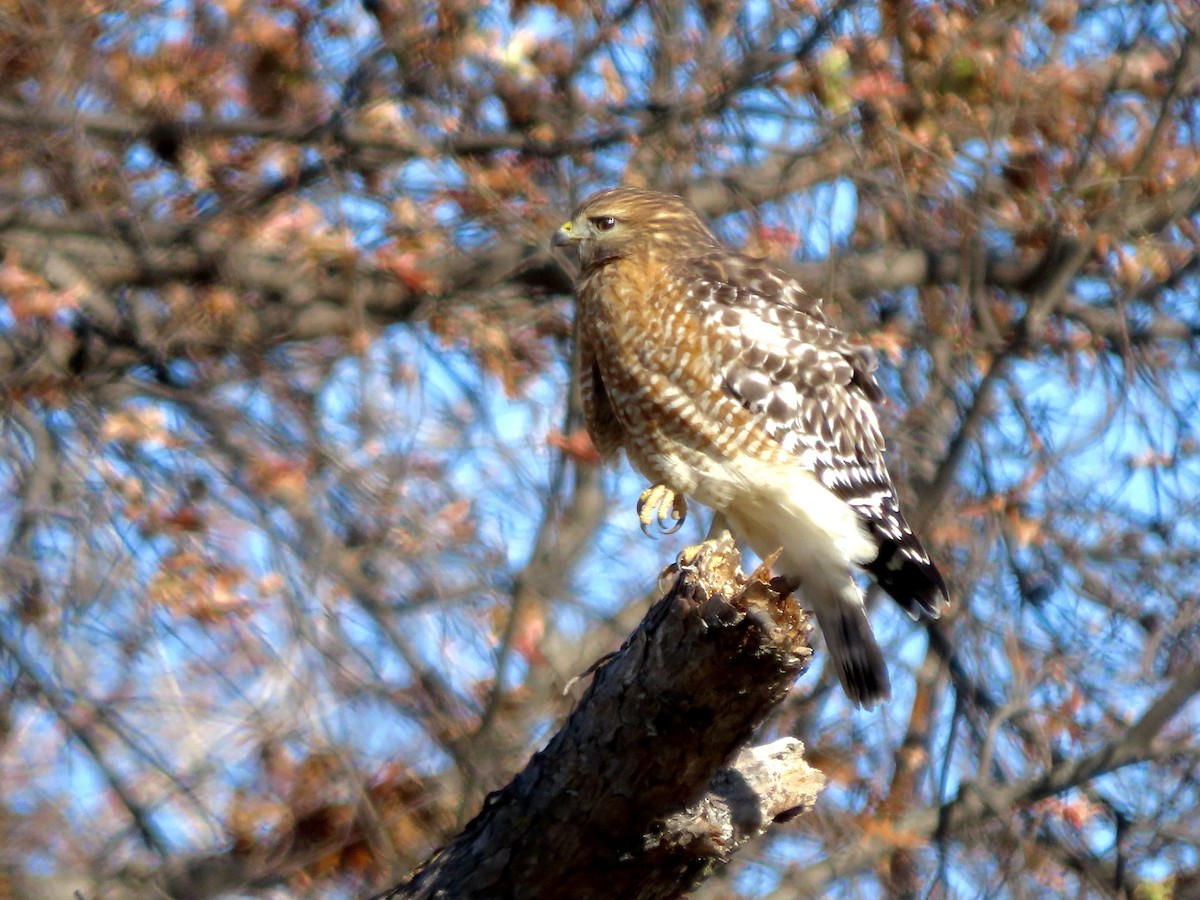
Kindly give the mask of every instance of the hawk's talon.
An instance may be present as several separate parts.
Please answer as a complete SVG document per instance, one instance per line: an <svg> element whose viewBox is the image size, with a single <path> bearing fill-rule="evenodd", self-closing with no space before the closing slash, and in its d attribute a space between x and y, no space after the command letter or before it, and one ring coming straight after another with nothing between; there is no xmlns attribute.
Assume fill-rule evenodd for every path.
<svg viewBox="0 0 1200 900"><path fill-rule="evenodd" d="M662 484L656 484L642 492L637 505L638 519L644 534L652 536L650 528L653 523L657 523L657 529L661 534L668 535L678 532L686 519L687 505L685 496L676 492Z"/></svg>
<svg viewBox="0 0 1200 900"><path fill-rule="evenodd" d="M680 571L695 571L699 559L703 552L715 546L716 542L711 540L706 540L698 544L691 545L682 549L677 556L675 564Z"/></svg>
<svg viewBox="0 0 1200 900"><path fill-rule="evenodd" d="M707 539L700 543L683 548L677 555L674 561L665 567L658 576L658 585L661 593L665 593L669 588L672 581L681 575L695 575L699 573L699 565L702 554L720 546L720 542L711 539Z"/></svg>

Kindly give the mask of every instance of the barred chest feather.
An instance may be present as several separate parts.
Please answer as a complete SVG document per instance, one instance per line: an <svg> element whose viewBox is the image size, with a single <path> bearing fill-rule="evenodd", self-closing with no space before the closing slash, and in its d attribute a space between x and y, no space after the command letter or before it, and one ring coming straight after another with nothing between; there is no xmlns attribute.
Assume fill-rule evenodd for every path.
<svg viewBox="0 0 1200 900"><path fill-rule="evenodd" d="M586 276L579 293L580 337L583 347L581 374L589 431L602 453L608 444L624 449L632 465L654 483L665 483L713 508L724 509L734 497L753 488L737 460L748 453L787 460L783 449L753 424L758 417L721 389L721 374L714 363L722 355L698 314L695 287L672 275L670 270L647 259L625 258L601 266ZM605 422L605 403L611 410L611 422Z"/></svg>

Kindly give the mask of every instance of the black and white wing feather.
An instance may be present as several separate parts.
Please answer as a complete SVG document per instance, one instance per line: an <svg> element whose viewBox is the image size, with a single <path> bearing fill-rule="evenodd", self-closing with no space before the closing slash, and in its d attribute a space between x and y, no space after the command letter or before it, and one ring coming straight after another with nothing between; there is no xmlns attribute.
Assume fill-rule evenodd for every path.
<svg viewBox="0 0 1200 900"><path fill-rule="evenodd" d="M717 352L724 389L760 419L765 430L861 518L878 547L877 557L864 566L878 582L912 617L938 616L947 592L939 572L902 515L884 456L885 445L874 406L883 396L873 373L877 363L872 349L854 344L825 322L819 299L810 297L790 275L750 258L721 251L687 260L701 314L721 338Z"/></svg>

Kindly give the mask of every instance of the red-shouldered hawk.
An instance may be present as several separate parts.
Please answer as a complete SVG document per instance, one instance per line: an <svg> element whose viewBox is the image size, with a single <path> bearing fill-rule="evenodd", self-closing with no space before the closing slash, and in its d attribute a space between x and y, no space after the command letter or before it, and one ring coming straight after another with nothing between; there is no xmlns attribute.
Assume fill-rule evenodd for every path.
<svg viewBox="0 0 1200 900"><path fill-rule="evenodd" d="M728 251L680 197L619 187L588 197L554 236L554 245L576 244L582 265L577 287L581 386L587 428L600 455L608 460L623 448L633 466L653 483L637 504L643 529L656 519L661 528L686 516L685 495L707 506L762 558L781 550L775 566L813 609L844 691L854 703L868 708L891 695L887 669L869 623L853 568L863 567L912 617L937 617L947 596L943 579L901 514L884 458L884 442L873 405L883 397L874 375L875 355L825 323L820 300L808 296L792 276L757 259Z"/></svg>

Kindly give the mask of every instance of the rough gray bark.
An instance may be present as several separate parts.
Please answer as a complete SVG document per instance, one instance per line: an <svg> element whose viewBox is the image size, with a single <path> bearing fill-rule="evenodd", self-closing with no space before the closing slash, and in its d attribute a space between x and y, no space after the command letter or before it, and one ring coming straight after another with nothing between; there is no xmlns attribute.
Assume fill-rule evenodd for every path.
<svg viewBox="0 0 1200 900"><path fill-rule="evenodd" d="M756 727L785 694L810 661L808 616L791 600L774 591L760 570L747 578L738 572L738 551L726 544L708 545L681 572L617 654L597 669L591 685L562 729L508 786L488 797L480 814L448 845L382 898L647 898L676 898L707 877L744 842L812 807L824 777L804 762L801 742L790 737L762 747L745 747Z"/></svg>

